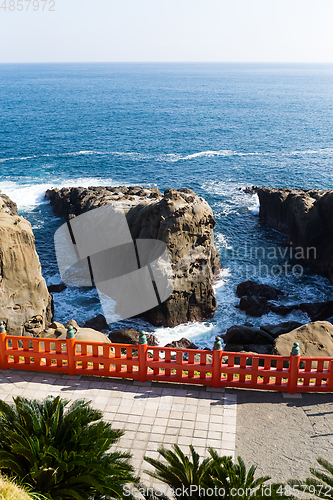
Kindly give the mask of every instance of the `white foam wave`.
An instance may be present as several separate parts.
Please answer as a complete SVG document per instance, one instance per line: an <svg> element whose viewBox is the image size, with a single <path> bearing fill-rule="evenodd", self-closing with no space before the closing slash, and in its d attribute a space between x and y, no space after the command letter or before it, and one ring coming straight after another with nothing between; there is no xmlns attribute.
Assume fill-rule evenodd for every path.
<svg viewBox="0 0 333 500"><path fill-rule="evenodd" d="M44 202L44 198L46 190L51 188L74 187L105 186L112 185L112 179L107 179L88 177L84 178L66 179L63 180L59 179L55 179L54 182L46 183L41 183L21 184L10 181L6 181L0 182L0 190L11 198L17 205L19 209L25 208L38 205Z"/></svg>
<svg viewBox="0 0 333 500"><path fill-rule="evenodd" d="M219 249L223 248L224 249L230 250L234 247L229 243L229 239L222 233L217 233L214 235L214 239L216 244L218 248Z"/></svg>
<svg viewBox="0 0 333 500"><path fill-rule="evenodd" d="M257 194L249 194L244 192L245 185L237 184L233 181L228 180L224 181L213 181L211 180L202 185L201 188L210 194L214 194L221 197L221 201L214 210L214 217L217 219L233 214L239 213L247 209L255 215L259 214L260 203Z"/></svg>
<svg viewBox="0 0 333 500"><path fill-rule="evenodd" d="M25 185L20 185L14 182L9 181L5 182L0 182L0 191L9 196L18 206L18 208L22 208L37 205L43 202L45 193L46 190L52 187L50 184L43 183L39 184Z"/></svg>
<svg viewBox="0 0 333 500"><path fill-rule="evenodd" d="M12 161L23 160L37 158L36 154L31 156L20 157L16 157L6 158L0 159L0 163L8 161ZM45 156L47 155L42 155Z"/></svg>
<svg viewBox="0 0 333 500"><path fill-rule="evenodd" d="M251 197L251 199L249 201L250 205L249 203L248 209L255 215L259 215L260 204L258 195L256 194L250 195Z"/></svg>
<svg viewBox="0 0 333 500"><path fill-rule="evenodd" d="M223 150L213 151L207 150L209 151L204 151L185 156L180 159L186 160L201 157L205 157L224 156L231 156L236 153L235 152L228 150Z"/></svg>
<svg viewBox="0 0 333 500"><path fill-rule="evenodd" d="M217 328L214 324L206 322L200 323L196 322L194 323L188 323L179 325L173 328L157 328L153 333L158 339L161 346L163 346L175 340L179 340L184 337L190 340L195 344L202 348L206 346L212 348L213 339L217 334Z"/></svg>
<svg viewBox="0 0 333 500"><path fill-rule="evenodd" d="M244 152L225 149L217 150L206 150L185 155L181 153L174 153L152 154L136 152L107 151L91 150L84 150L54 154L28 155L20 157L1 158L0 163L10 161L16 161L40 158L48 157L61 158L67 157L99 155L110 156L125 156L134 160L151 160L161 162L174 162L190 160L197 158L205 157L209 158L213 157L248 156L266 156L275 157L279 155L284 156L312 155L316 154L320 155L325 154L331 154L333 150L332 148L322 148L324 149L313 150L309 149L303 150L298 150L281 153L273 152L260 152L256 151L252 152Z"/></svg>

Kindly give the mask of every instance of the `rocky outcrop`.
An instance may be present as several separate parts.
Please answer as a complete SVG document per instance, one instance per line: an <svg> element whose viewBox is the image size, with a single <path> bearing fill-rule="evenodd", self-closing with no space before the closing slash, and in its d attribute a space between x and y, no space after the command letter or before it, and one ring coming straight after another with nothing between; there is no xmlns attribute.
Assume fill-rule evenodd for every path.
<svg viewBox="0 0 333 500"><path fill-rule="evenodd" d="M104 315L100 314L95 317L85 322L83 326L85 328L92 328L99 331L109 330L109 327Z"/></svg>
<svg viewBox="0 0 333 500"><path fill-rule="evenodd" d="M131 344L135 345L139 343L139 332L133 329L126 330L117 330L110 332L109 337L112 343ZM147 341L148 345L155 346L159 345L158 339L152 334L146 334Z"/></svg>
<svg viewBox="0 0 333 500"><path fill-rule="evenodd" d="M306 324L288 333L279 336L274 343L273 354L285 356L289 356L294 342L298 342L301 356L310 356L314 357L319 356L333 356L333 325L330 323L325 321L321 322L317 321Z"/></svg>
<svg viewBox="0 0 333 500"><path fill-rule="evenodd" d="M292 331L301 326L303 324L294 321L284 322L277 325L268 325L257 328L247 322L243 325L235 325L229 328L223 337L225 343L224 350L231 352L245 352L263 354L271 354L274 346L274 340L281 335Z"/></svg>
<svg viewBox="0 0 333 500"><path fill-rule="evenodd" d="M281 323L278 325L269 325L260 327L260 329L244 325L234 326L228 329L223 339L225 343L224 351L229 352L238 352L264 354L271 354L285 356L289 356L291 352L294 342L298 342L301 356L320 357L333 357L333 325L325 321L319 321L313 322L303 325L293 321ZM302 362L302 367L304 366L304 362Z"/></svg>
<svg viewBox="0 0 333 500"><path fill-rule="evenodd" d="M35 242L30 223L25 218L17 216L17 207L7 196L0 194L0 319L5 323L8 334L21 335L38 335L52 319L51 297L48 292L46 284L41 272L41 266L35 248Z"/></svg>
<svg viewBox="0 0 333 500"><path fill-rule="evenodd" d="M100 332L90 328L80 328L80 330L75 335L75 340L78 342L84 341L87 342L96 342L111 343L110 339L104 334ZM65 340L67 335L67 330L59 336L55 337L61 340Z"/></svg>
<svg viewBox="0 0 333 500"><path fill-rule="evenodd" d="M193 343L189 340L185 338L183 338L177 341L172 341L172 342L165 345L165 347L169 347L179 349L198 349L198 346Z"/></svg>
<svg viewBox="0 0 333 500"><path fill-rule="evenodd" d="M277 189L264 187L256 187L255 190L258 195L260 203L259 217L274 228L288 235L288 242L293 249L295 258L304 260L307 264L328 277L333 284L333 190L324 191L320 190L291 189L285 188Z"/></svg>
<svg viewBox="0 0 333 500"><path fill-rule="evenodd" d="M17 216L18 212L16 203L11 200L8 196L0 192L0 213L6 213L13 216Z"/></svg>
<svg viewBox="0 0 333 500"><path fill-rule="evenodd" d="M299 310L307 314L312 321L323 321L327 320L333 316L333 301L329 301L314 303L308 303L281 305L277 303L278 299L285 294L281 291L270 286L256 283L252 281L248 281L238 284L236 291L236 295L240 298L239 309L243 311L247 314L254 317L259 317L270 312L284 316L294 311Z"/></svg>
<svg viewBox="0 0 333 500"><path fill-rule="evenodd" d="M259 297L264 298L268 300L277 300L279 297L284 295L284 292L273 287L269 285L261 284L248 280L237 285L236 294L240 298L244 296Z"/></svg>
<svg viewBox="0 0 333 500"><path fill-rule="evenodd" d="M259 317L269 312L272 306L269 300L276 300L285 293L271 286L250 281L246 281L237 285L236 294L240 298L239 309L246 312L249 315L255 317Z"/></svg>
<svg viewBox="0 0 333 500"><path fill-rule="evenodd" d="M274 337L265 331L255 327L250 327L243 325L235 325L227 330L224 336L224 342L227 344L242 344L240 345L249 344L273 344Z"/></svg>
<svg viewBox="0 0 333 500"><path fill-rule="evenodd" d="M168 189L162 194L157 188L129 187L114 187L66 188L59 190L48 190L45 198L49 200L56 214L70 219L87 211L110 203L124 210L133 239L156 239L165 242L168 248L174 276L174 291L167 301L144 314L145 318L155 326L173 326L190 321L204 320L212 317L217 307L212 285L213 278L220 267L220 260L214 241L213 230L215 223L211 209L206 201L188 189Z"/></svg>
<svg viewBox="0 0 333 500"><path fill-rule="evenodd" d="M260 327L260 329L270 334L274 339L278 337L280 335L282 335L302 326L302 323L301 323L294 321L286 321L288 322L283 322L277 325L265 325Z"/></svg>

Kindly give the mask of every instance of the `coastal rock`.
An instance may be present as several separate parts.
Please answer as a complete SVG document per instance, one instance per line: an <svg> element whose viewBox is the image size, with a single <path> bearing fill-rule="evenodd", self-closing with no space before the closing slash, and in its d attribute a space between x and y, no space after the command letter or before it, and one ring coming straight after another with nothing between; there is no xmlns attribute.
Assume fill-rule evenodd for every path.
<svg viewBox="0 0 333 500"><path fill-rule="evenodd" d="M177 341L172 341L172 342L165 345L165 347L169 347L179 349L198 349L198 346L193 343L189 340L185 338L183 338Z"/></svg>
<svg viewBox="0 0 333 500"><path fill-rule="evenodd" d="M88 328L81 328L79 332L75 336L75 340L78 342L97 342L110 344L111 342L109 338L101 332ZM57 337L60 340L66 340L67 331L64 331L61 336ZM103 354L103 348L101 345L98 349L98 354L101 355ZM81 346L77 344L76 348L76 352L81 353ZM88 354L92 354L92 349L89 345L87 349Z"/></svg>
<svg viewBox="0 0 333 500"><path fill-rule="evenodd" d="M268 313L271 309L272 304L268 301L274 300L278 300L280 296L286 295L281 291L271 286L250 281L246 281L237 285L236 294L240 298L239 309L245 311L249 316L258 317Z"/></svg>
<svg viewBox="0 0 333 500"><path fill-rule="evenodd" d="M171 327L191 321L199 321L211 318L217 307L212 285L214 277L220 268L220 260L214 241L213 229L215 225L212 211L207 202L190 189L168 189L162 194L158 189L135 186L130 187L121 186L117 187L64 188L60 190L47 190L46 197L50 202L55 213L68 219L109 203L125 212L127 220L133 239L159 239L167 244L174 277L174 291L167 301L142 315L153 325Z"/></svg>
<svg viewBox="0 0 333 500"><path fill-rule="evenodd" d="M48 328L51 329L55 329L53 330L60 329L65 329L65 326L59 322L53 321L53 322L49 324Z"/></svg>
<svg viewBox="0 0 333 500"><path fill-rule="evenodd" d="M259 344L263 345L268 344L272 344L274 340L273 336L266 332L258 328L245 326L246 325L236 325L229 328L224 335L223 339L226 345L235 344L241 345L248 344Z"/></svg>
<svg viewBox="0 0 333 500"><path fill-rule="evenodd" d="M269 300L276 300L285 293L273 287L268 285L263 284L259 284L255 282L249 280L238 284L236 291L236 295L240 298L244 296L256 297L260 297Z"/></svg>
<svg viewBox="0 0 333 500"><path fill-rule="evenodd" d="M49 293L59 293L66 289L68 287L63 283L59 283L61 284L49 285L48 288Z"/></svg>
<svg viewBox="0 0 333 500"><path fill-rule="evenodd" d="M260 329L266 332L271 335L273 339L277 338L279 336L294 330L299 327L303 324L295 321L288 321L275 325L265 325L260 327Z"/></svg>
<svg viewBox="0 0 333 500"><path fill-rule="evenodd" d="M8 196L0 192L0 213L6 213L13 216L18 216L18 212L16 203L11 200Z"/></svg>
<svg viewBox="0 0 333 500"><path fill-rule="evenodd" d="M38 337L43 338L57 338L57 336L55 334L55 330L50 328L46 328L46 329L40 332L38 336Z"/></svg>
<svg viewBox="0 0 333 500"><path fill-rule="evenodd" d="M331 323L324 321L319 321L306 324L288 333L279 336L274 342L273 354L285 356L289 356L294 342L298 342L299 344L301 356L310 356L314 357L319 356L333 356L333 326Z"/></svg>
<svg viewBox="0 0 333 500"><path fill-rule="evenodd" d="M36 252L34 236L29 221L17 215L17 207L9 198L1 193L0 198L0 318L5 324L7 333L13 335L38 335L52 319L51 297L48 292L46 284L41 272L41 266Z"/></svg>
<svg viewBox="0 0 333 500"><path fill-rule="evenodd" d="M333 316L333 300L329 301L313 303L289 304L288 305L275 303L279 298L285 294L281 291L270 286L256 283L252 281L248 281L238 284L235 294L240 298L239 309L254 317L259 317L270 312L284 316L294 311L299 310L306 313L312 321L324 321Z"/></svg>
<svg viewBox="0 0 333 500"><path fill-rule="evenodd" d="M302 311L307 313L312 321L325 321L333 315L333 301L324 301L326 302L310 303L304 303L300 304L299 309Z"/></svg>
<svg viewBox="0 0 333 500"><path fill-rule="evenodd" d="M40 332L44 329L44 324L43 317L39 315L32 317L29 321L24 324L24 335L31 336L38 336Z"/></svg>
<svg viewBox="0 0 333 500"><path fill-rule="evenodd" d="M259 217L274 228L288 235L288 242L293 249L295 258L300 259L321 273L329 277L333 284L333 190L311 190L282 188L278 189L265 187L255 187L260 203Z"/></svg>
<svg viewBox="0 0 333 500"><path fill-rule="evenodd" d="M66 324L65 327L67 330L69 326L72 326L75 332L78 333L80 330L80 328L76 321L73 319L69 320Z"/></svg>
<svg viewBox="0 0 333 500"><path fill-rule="evenodd" d="M112 343L131 344L135 345L139 343L139 332L133 329L126 330L117 330L110 332L109 337ZM153 346L158 346L159 342L157 338L152 334L146 334L147 341L148 345Z"/></svg>
<svg viewBox="0 0 333 500"><path fill-rule="evenodd" d="M268 313L270 309L270 305L268 303L266 298L260 297L243 296L240 300L239 306L238 306L240 310L245 311L246 314L255 317L259 317L263 315Z"/></svg>
<svg viewBox="0 0 333 500"><path fill-rule="evenodd" d="M326 302L310 303L306 303L287 305L279 305L273 304L269 305L269 310L277 314L284 315L288 314L296 310L299 310L306 313L312 321L325 321L332 317L333 311L333 301L324 301Z"/></svg>
<svg viewBox="0 0 333 500"><path fill-rule="evenodd" d="M95 317L89 320L84 323L83 328L92 328L96 330L101 331L105 330L108 331L109 327L104 315L100 314Z"/></svg>
<svg viewBox="0 0 333 500"><path fill-rule="evenodd" d="M251 354L271 354L272 352L273 345L271 344L246 344L242 345L236 344L226 344L224 348L224 352L233 352ZM238 359L239 361L239 358L235 358Z"/></svg>

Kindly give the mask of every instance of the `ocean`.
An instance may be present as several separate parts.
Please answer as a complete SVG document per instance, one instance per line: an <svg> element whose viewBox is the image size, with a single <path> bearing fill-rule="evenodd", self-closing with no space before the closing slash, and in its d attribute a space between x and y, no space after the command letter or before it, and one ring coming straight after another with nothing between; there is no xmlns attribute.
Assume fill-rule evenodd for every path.
<svg viewBox="0 0 333 500"><path fill-rule="evenodd" d="M251 64L78 64L0 64L0 189L18 204L20 214L31 222L46 284L60 283L54 250L53 233L64 222L54 215L44 196L46 188L70 186L127 185L155 186L160 189L188 187L206 199L213 209L216 224L215 235L223 269L214 285L219 307L212 320L169 328L155 328L142 320L134 319L112 324L111 329L130 327L155 333L162 344L187 336L200 347L211 346L215 336L224 333L230 326L248 321L257 326L292 319L307 323L308 317L300 311L283 318L272 313L258 318L249 318L237 308L236 286L239 282L250 279L277 287L287 293L284 303L328 300L333 297L333 284L286 253L286 237L260 221L258 215L258 198L242 191L247 186L291 187L333 189L333 65ZM70 287L55 296L55 320L65 323L72 318L82 322L102 312L95 290Z"/></svg>

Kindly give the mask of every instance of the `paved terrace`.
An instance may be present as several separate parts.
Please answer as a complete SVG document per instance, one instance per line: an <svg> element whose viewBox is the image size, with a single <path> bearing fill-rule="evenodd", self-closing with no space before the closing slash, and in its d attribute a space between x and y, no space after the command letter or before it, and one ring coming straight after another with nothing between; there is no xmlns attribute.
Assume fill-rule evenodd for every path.
<svg viewBox="0 0 333 500"><path fill-rule="evenodd" d="M117 449L131 452L133 456L133 464L139 474L145 469L154 469L142 459L145 455L158 459L157 448L163 444L166 448L177 443L187 454L191 443L202 457L208 454L206 447L213 446L220 454L234 456L236 431L236 395L227 393L222 389L213 389L208 387L148 382L143 384L126 380L102 379L95 377L75 376L14 370L0 371L0 399L11 402L13 397L21 395L28 398L41 400L50 395L71 399L84 399L91 400L94 407L104 412L104 420L111 421L114 427L124 429L125 433L117 445ZM152 484L149 476L145 475L142 480L148 485Z"/></svg>
<svg viewBox="0 0 333 500"><path fill-rule="evenodd" d="M258 466L257 475L271 475L274 481L284 481L292 477L301 479L309 476L309 467L316 467L316 457L322 456L333 462L333 394L307 394L291 396L275 392L248 390L215 390L208 387L161 383L139 383L126 380L102 379L95 377L83 377L13 370L0 371L0 398L12 403L12 397L19 395L42 400L49 395L60 395L65 398L91 400L95 408L103 411L105 420L111 421L115 428L124 428L125 434L118 443L118 450L131 451L134 465L138 473L152 467L143 461L143 455L158 458L157 448L163 443L167 448L176 443L187 453L191 443L203 457L207 453L206 446L213 446L221 454L242 456L248 468L253 464ZM144 483L149 486L153 483L149 476L140 474ZM236 405L237 409L237 437L236 432Z"/></svg>

